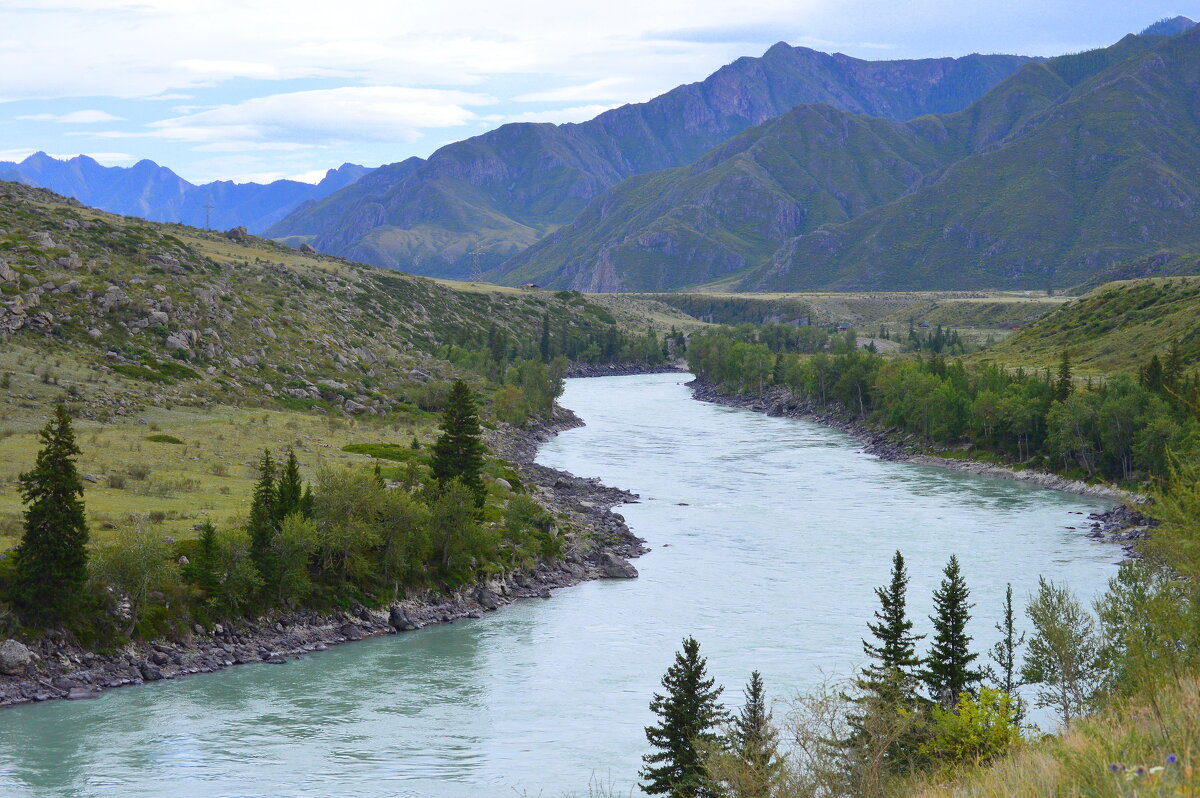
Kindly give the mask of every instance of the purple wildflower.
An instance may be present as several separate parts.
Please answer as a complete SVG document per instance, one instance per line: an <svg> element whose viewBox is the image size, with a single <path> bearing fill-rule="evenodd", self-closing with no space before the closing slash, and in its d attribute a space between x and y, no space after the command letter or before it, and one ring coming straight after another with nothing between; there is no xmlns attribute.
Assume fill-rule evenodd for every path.
<svg viewBox="0 0 1200 798"><path fill-rule="evenodd" d="M1166 759L1167 764L1173 765L1177 763L1178 759L1176 755L1173 753L1167 756Z"/></svg>

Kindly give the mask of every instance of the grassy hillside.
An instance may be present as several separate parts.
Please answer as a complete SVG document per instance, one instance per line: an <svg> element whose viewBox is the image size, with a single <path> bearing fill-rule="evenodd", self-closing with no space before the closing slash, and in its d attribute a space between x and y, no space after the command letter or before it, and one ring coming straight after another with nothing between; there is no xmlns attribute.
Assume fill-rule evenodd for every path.
<svg viewBox="0 0 1200 798"><path fill-rule="evenodd" d="M1200 357L1200 277L1179 277L1123 281L1111 283L1067 304L978 356L1012 365L1049 366L1057 363L1062 351L1067 350L1076 370L1084 373L1103 374L1135 370L1154 354L1165 355L1174 340L1178 340L1186 362L1191 362Z"/></svg>
<svg viewBox="0 0 1200 798"><path fill-rule="evenodd" d="M53 403L65 401L81 426L82 471L92 476L87 499L97 536L130 513L150 514L173 535L188 535L200 516L222 521L244 508L252 484L249 466L264 448L295 447L309 473L323 462L368 462L370 458L341 451L346 444L430 440L448 379L464 375L482 389L485 380L453 365L499 338L508 357L536 354L543 326L576 339L656 326L654 314L638 313L634 302L607 310L577 294L528 291L435 281L321 256L308 256L253 237L234 241L223 234L112 216L44 191L0 182L0 551L13 545L20 505L15 479L33 463L36 435Z"/></svg>

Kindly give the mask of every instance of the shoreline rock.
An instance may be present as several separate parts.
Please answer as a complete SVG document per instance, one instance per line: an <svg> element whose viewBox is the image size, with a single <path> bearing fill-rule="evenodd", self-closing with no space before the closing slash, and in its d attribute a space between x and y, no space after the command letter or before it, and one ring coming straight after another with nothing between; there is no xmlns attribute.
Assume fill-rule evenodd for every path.
<svg viewBox="0 0 1200 798"><path fill-rule="evenodd" d="M676 363L659 365L635 364L575 364L566 369L565 378L584 378L610 376L621 376L666 373L688 373L684 364Z"/></svg>
<svg viewBox="0 0 1200 798"><path fill-rule="evenodd" d="M494 453L514 463L528 487L552 512L567 519L573 527L590 531L590 540L569 535L562 560L540 563L530 571L509 573L447 594L428 592L375 610L356 603L347 611L323 614L313 611L273 611L261 617L216 624L207 629L197 624L185 639L135 642L112 654L100 655L51 630L38 641L0 640L0 708L57 699L83 700L97 697L104 690L220 670L237 665L256 663L277 665L342 643L412 631L465 618L479 618L521 599L550 598L553 590L596 579L637 577L636 569L628 560L649 551L613 507L638 500L635 494L534 463L539 445L564 430L584 425L572 412L558 407L550 421L525 429L506 427L500 432L487 431Z"/></svg>

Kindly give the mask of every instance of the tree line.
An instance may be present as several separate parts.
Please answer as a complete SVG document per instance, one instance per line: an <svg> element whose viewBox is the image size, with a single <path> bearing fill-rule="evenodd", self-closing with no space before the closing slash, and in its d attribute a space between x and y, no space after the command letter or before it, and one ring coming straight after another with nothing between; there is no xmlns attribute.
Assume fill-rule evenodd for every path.
<svg viewBox="0 0 1200 798"><path fill-rule="evenodd" d="M1120 481L1167 477L1171 470L1170 452L1188 458L1200 451L1200 375L1187 373L1175 345L1164 360L1153 354L1136 374L1119 374L1103 381L1074 378L1068 353L1064 352L1057 370L1010 370L986 363L968 370L960 360L934 354L890 359L855 346L852 332L833 339L831 346L806 354L777 343L773 332L737 329L692 335L688 351L689 366L700 378L734 394L757 394L779 386L799 399L819 406L840 408L872 423L920 436L930 443L947 446L966 443L1006 459L1086 479L1097 478Z"/></svg>
<svg viewBox="0 0 1200 798"><path fill-rule="evenodd" d="M187 628L196 622L254 616L269 608L333 608L355 600L374 607L426 588L445 589L474 583L486 575L531 566L562 551L551 515L517 485L484 484L488 461L474 397L468 385L457 380L450 391L437 440L426 453L417 451L390 486L381 468L320 468L311 482L303 481L299 460L290 448L280 461L269 450L260 457L257 480L245 522L221 529L204 522L196 539L170 544L143 519L134 518L103 545L90 546L81 479L74 461L79 454L69 413L60 405L41 433L42 447L32 470L20 476L25 507L22 539L13 556L0 564L0 609L9 606L27 629L66 626L85 639L146 637Z"/></svg>

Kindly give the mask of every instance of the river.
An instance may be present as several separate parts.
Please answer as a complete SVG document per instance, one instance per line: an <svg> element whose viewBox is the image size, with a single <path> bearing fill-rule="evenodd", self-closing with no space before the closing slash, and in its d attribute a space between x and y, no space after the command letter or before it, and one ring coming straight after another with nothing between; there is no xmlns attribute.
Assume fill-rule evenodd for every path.
<svg viewBox="0 0 1200 798"><path fill-rule="evenodd" d="M141 796L410 796L428 798L584 795L591 779L631 791L644 750L649 700L684 635L694 635L732 705L752 668L762 671L770 695L784 698L829 676L846 675L861 659L861 639L876 604L873 588L887 581L892 551L902 549L910 566L909 606L919 631L928 631L929 596L950 553L958 554L976 606L972 632L981 651L996 638L992 629L1008 581L1021 601L1043 573L1089 597L1103 588L1121 551L1086 539L1084 514L1099 507L1098 501L930 467L887 462L859 453L854 440L836 429L692 401L681 374L570 380L562 401L588 423L547 443L538 459L547 464L635 491L643 500L620 510L654 551L636 561L641 578L589 583L556 592L552 599L521 602L481 619L342 646L281 666L251 666L104 693L99 700L28 705L0 712L0 796Z"/></svg>

